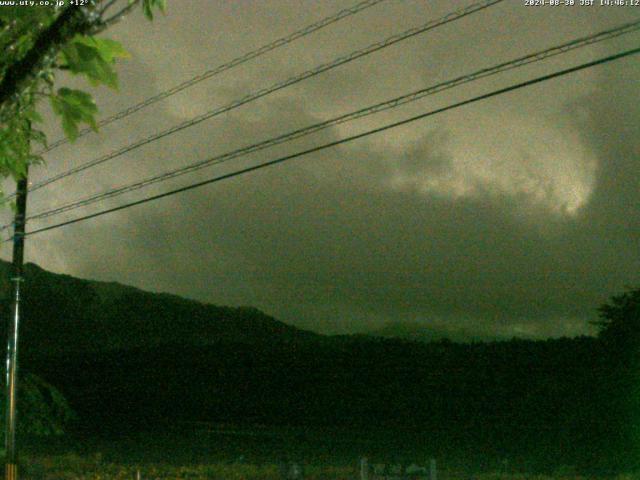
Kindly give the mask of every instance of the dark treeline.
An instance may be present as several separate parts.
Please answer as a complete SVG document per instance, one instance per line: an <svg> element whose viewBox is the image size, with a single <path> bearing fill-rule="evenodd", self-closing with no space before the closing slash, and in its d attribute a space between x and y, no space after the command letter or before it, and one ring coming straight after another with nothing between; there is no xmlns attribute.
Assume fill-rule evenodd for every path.
<svg viewBox="0 0 640 480"><path fill-rule="evenodd" d="M638 467L636 427L640 418L640 366L637 361L637 333L615 315L627 308L637 320L637 304L620 297L604 315L602 338L585 337L539 341L516 340L490 343L460 344L444 341L425 343L360 336L323 337L287 326L253 309L236 309L208 306L167 295L156 295L117 285L85 281L54 275L30 265L26 286L22 344L22 368L35 373L61 390L79 416L75 428L91 435L128 428L134 430L160 428L169 419L239 425L339 426L363 433L383 429L416 438L435 453L462 452L499 459L521 459L529 465L573 465L586 470L628 470Z"/></svg>
<svg viewBox="0 0 640 480"><path fill-rule="evenodd" d="M36 372L61 389L83 420L99 431L107 427L145 429L170 419L212 421L228 424L339 426L363 430L385 427L391 431L428 432L432 448L478 450L494 458L532 457L554 465L577 464L586 467L631 467L624 462L632 460L630 421L632 375L611 370L601 346L592 338L538 342L515 341L481 345L423 344L361 338L303 342L231 342L201 347L168 345L161 348L41 359L32 363Z"/></svg>

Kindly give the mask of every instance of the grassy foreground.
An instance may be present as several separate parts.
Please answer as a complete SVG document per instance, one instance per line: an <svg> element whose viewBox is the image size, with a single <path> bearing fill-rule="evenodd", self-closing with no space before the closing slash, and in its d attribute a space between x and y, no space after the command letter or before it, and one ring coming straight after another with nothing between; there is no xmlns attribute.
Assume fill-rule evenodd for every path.
<svg viewBox="0 0 640 480"><path fill-rule="evenodd" d="M100 455L82 456L75 454L36 456L23 458L20 478L27 480L184 480L209 480L213 479L228 480L278 480L282 478L277 465L271 464L260 465L219 463L185 466L176 466L160 463L141 465L125 465L104 461ZM449 472L439 472L438 480L591 480L597 477L587 477L560 471L553 475L501 474L500 473L472 475ZM355 466L305 466L305 480L357 480L359 476ZM640 474L617 475L613 480L640 480Z"/></svg>
<svg viewBox="0 0 640 480"><path fill-rule="evenodd" d="M282 479L278 466L273 464L256 465L219 463L213 464L185 466L173 466L169 464L125 465L103 461L99 455L91 457L82 457L75 454L24 458L21 478L39 480L128 480L140 478L140 480L197 480L224 479L235 480ZM322 467L309 466L304 477L310 480L331 479L356 479L356 468L326 466Z"/></svg>

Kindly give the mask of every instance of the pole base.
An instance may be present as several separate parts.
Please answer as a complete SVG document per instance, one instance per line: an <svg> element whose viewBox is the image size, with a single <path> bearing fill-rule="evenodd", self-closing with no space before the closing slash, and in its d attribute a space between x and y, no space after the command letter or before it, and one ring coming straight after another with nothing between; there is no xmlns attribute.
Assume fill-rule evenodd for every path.
<svg viewBox="0 0 640 480"><path fill-rule="evenodd" d="M17 468L17 464L9 463L8 462L5 466L5 480L17 480L18 478Z"/></svg>

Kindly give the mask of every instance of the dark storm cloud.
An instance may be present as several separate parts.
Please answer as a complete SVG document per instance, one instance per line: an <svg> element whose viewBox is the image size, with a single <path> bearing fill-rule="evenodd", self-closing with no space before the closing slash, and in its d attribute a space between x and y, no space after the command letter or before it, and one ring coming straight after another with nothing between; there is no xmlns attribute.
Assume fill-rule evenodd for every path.
<svg viewBox="0 0 640 480"><path fill-rule="evenodd" d="M114 280L157 291L167 291L218 304L254 305L292 324L323 331L362 331L392 320L417 322L471 337L523 335L540 337L588 332L597 305L637 279L638 263L639 93L630 86L639 77L636 59L597 71L588 87L570 81L479 106L306 157L281 165L34 238L28 248L29 257L44 267L88 278ZM48 197L34 195L33 208L84 195L88 191L118 185L327 118L327 112L340 112L390 96L387 87L396 81L416 88L415 78L445 76L434 71L450 67L441 47L433 47L435 61L426 64L426 51L416 53L418 67L407 65L411 54L403 49L400 63L378 66L388 73L373 82L378 64L365 64L314 81L146 147L79 181L64 182ZM278 71L299 72L283 58L247 72L247 81L228 77L173 98L105 133L102 141L88 138L55 157L91 157L202 111L207 104L222 104L242 95L258 76L278 79ZM219 166L128 197L135 198L339 138L395 117L387 116L328 130L290 146L274 148L242 162ZM148 55L134 58L121 75L123 90L111 106L113 112L173 82L176 72L150 66ZM133 50L168 52L201 43L202 32L196 27L173 44L154 47L134 44ZM486 48L464 60L482 66ZM490 37L487 25L474 31L483 42ZM193 55L200 61L215 53L197 49ZM587 167L593 156L596 165L593 183ZM519 23L510 17L500 28L509 30ZM540 135L519 132L522 122ZM486 124L492 122L499 127L494 135ZM484 24L478 17L467 28ZM573 201L572 211L561 205Z"/></svg>

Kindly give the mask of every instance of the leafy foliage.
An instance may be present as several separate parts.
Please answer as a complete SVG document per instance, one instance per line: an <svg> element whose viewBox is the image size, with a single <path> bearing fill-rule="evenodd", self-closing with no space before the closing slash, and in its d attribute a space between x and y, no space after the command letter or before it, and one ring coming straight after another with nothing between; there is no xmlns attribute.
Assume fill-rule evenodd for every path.
<svg viewBox="0 0 640 480"><path fill-rule="evenodd" d="M153 11L155 7L164 13L166 10L166 0L143 0L143 11L145 15L149 20L153 20Z"/></svg>
<svg viewBox="0 0 640 480"><path fill-rule="evenodd" d="M85 75L91 84L95 86L102 84L115 89L118 89L117 75L112 66L115 62L117 58L128 58L129 54L124 49L120 43L113 40L97 38L88 36L78 36L62 49L61 56L65 62L60 66L69 69L72 73L77 74Z"/></svg>
<svg viewBox="0 0 640 480"><path fill-rule="evenodd" d="M118 80L114 65L116 61L130 56L118 41L95 36L102 30L114 22L126 11L137 4L141 4L146 17L151 20L155 9L165 12L166 0L124 0L125 7L107 19L109 9L117 6L119 2L103 2L99 0L91 0L87 6L81 7L68 5L62 8L36 5L27 7L21 6L0 8L0 51L4 52L0 60L0 83L19 69L22 61L35 55L39 59L35 73L29 71L25 81L20 83L0 104L0 178L11 176L18 178L24 176L28 165L41 162L43 157L31 152L35 142L46 146L46 138L42 132L32 127L43 120L37 112L40 100L48 97L54 113L60 117L65 134L71 142L78 137L79 125L86 124L96 131L97 127L96 117L98 110L94 101L88 93L62 87L55 91L56 73L61 70L85 77L92 86L104 85L114 89L118 89ZM71 8L82 13L83 21L77 24L72 22L65 26L70 33L61 44L54 44L46 51L39 52L37 46L42 38L52 38L56 32L51 29L62 28L57 23ZM101 3L106 3L107 7L100 9Z"/></svg>
<svg viewBox="0 0 640 480"><path fill-rule="evenodd" d="M36 6L32 8L0 8L0 49L3 53L3 57L0 61L0 76L4 76L7 69L30 50L35 41L37 34L49 26L55 18L55 11L51 8Z"/></svg>
<svg viewBox="0 0 640 480"><path fill-rule="evenodd" d="M46 147L46 138L43 132L32 128L32 122L38 122L42 119L34 109L32 104L26 108L21 116L13 116L7 120L5 128L0 128L0 176L6 177L12 175L16 178L22 177L26 172L27 165L42 162L42 157L31 153L31 142L38 142Z"/></svg>
<svg viewBox="0 0 640 480"><path fill-rule="evenodd" d="M600 315L600 320L594 323L600 328L599 335L604 341L622 346L636 347L640 347L640 289L632 289L624 293L613 297L610 301L600 307L599 311Z"/></svg>
<svg viewBox="0 0 640 480"><path fill-rule="evenodd" d="M52 107L55 113L61 116L63 129L68 138L72 140L76 139L78 135L78 124L82 122L89 124L94 131L98 131L94 115L97 113L97 107L92 98L88 93L77 90L73 90L66 88L62 88L58 90L57 94L50 97Z"/></svg>
<svg viewBox="0 0 640 480"><path fill-rule="evenodd" d="M19 433L38 436L48 436L64 434L70 423L76 419L76 415L72 410L60 391L36 375L28 374L18 382L18 413L19 417L18 428ZM4 387L0 393L1 405L5 404L4 397ZM0 419L0 429L4 432L4 414Z"/></svg>
<svg viewBox="0 0 640 480"><path fill-rule="evenodd" d="M46 146L46 138L42 132L33 128L33 124L43 120L36 110L36 102L40 94L38 90L40 84L52 84L52 75L49 69L44 69L22 92L16 92L12 102L0 105L0 177L12 176L18 178L25 174L27 165L41 162L43 158L30 152L32 141ZM0 79L32 49L38 34L48 28L55 19L54 9L39 6L32 8L0 8L0 50L8 53L0 59Z"/></svg>

